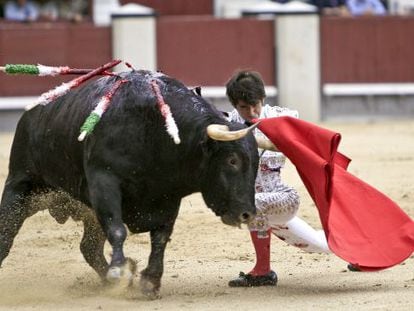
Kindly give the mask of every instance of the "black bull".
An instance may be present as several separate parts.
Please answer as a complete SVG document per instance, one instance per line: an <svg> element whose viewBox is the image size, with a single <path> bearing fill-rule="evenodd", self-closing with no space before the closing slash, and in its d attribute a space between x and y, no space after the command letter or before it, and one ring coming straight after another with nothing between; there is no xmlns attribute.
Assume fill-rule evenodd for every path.
<svg viewBox="0 0 414 311"><path fill-rule="evenodd" d="M50 214L61 224L69 217L83 221L84 233L80 247L85 260L103 279L118 280L131 266L131 261L124 257L123 244L127 235L125 224L131 233L150 232L151 248L148 265L141 273L141 290L150 297L158 297L163 271L163 260L166 244L172 232L179 209L181 198L195 192L201 192L206 205L227 224L234 225L249 221L255 213L254 200L254 184L258 162L257 145L251 132L241 139L230 141L219 141L211 139L206 132L206 127L211 124L228 125L231 130L240 130L246 126L227 122L218 110L176 80L161 74L144 71L132 71L121 75L127 82L115 93L110 106L92 133L82 142L78 142L79 129L100 98L108 92L119 76L105 77L70 92L45 106L39 106L25 113L18 124L11 152L8 175L2 197L0 208L0 265L7 256L15 238L25 219L44 207L35 205L30 198L32 194L43 193L50 190L64 192L89 207L82 211L72 206L60 205L49 207ZM179 130L181 143L177 145L168 134L151 85L154 80L158 84L165 102L169 105ZM106 238L112 246L112 257L109 265L102 252Z"/></svg>

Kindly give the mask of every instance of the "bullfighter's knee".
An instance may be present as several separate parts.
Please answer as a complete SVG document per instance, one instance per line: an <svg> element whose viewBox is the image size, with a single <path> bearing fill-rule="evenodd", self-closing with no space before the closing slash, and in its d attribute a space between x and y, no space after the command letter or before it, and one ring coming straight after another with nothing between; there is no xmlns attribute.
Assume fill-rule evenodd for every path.
<svg viewBox="0 0 414 311"><path fill-rule="evenodd" d="M255 200L260 202L258 205L259 206L258 210L260 211L260 206L263 206L264 212L263 212L270 226L277 224L283 224L287 222L295 217L298 211L300 203L299 193L294 188L288 188L283 191L277 193L271 194L272 196L267 203L266 198L261 198L261 202L259 198Z"/></svg>

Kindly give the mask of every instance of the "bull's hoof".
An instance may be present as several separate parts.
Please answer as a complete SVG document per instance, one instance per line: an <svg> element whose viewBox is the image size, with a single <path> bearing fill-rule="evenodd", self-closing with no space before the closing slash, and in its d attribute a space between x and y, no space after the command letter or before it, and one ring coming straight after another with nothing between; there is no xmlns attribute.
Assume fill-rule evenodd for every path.
<svg viewBox="0 0 414 311"><path fill-rule="evenodd" d="M106 279L109 283L130 286L132 285L134 275L135 275L137 267L136 262L129 258L126 258L126 259L125 263L121 266L110 266L106 275Z"/></svg>
<svg viewBox="0 0 414 311"><path fill-rule="evenodd" d="M143 295L144 295L151 300L154 300L162 298L161 297L159 289L159 286L157 286L148 279L143 276L142 275L140 282L140 288Z"/></svg>

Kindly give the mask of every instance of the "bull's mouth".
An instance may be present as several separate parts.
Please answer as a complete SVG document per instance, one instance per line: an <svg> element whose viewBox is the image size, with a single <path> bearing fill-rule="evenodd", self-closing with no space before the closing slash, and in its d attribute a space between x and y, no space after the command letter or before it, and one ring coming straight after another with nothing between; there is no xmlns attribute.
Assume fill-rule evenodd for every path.
<svg viewBox="0 0 414 311"><path fill-rule="evenodd" d="M230 226L239 227L241 226L241 221L232 217L228 215L224 215L220 217L223 223Z"/></svg>

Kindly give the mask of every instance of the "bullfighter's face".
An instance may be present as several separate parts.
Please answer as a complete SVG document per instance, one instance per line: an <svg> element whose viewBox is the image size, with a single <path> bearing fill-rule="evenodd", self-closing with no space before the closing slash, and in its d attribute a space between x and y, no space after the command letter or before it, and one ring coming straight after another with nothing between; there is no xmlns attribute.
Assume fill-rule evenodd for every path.
<svg viewBox="0 0 414 311"><path fill-rule="evenodd" d="M235 106L235 107L239 114L245 121L250 122L253 120L251 119L259 118L260 116L263 105L263 100L259 100L257 103L253 104L246 103L245 101L241 100L239 100Z"/></svg>

